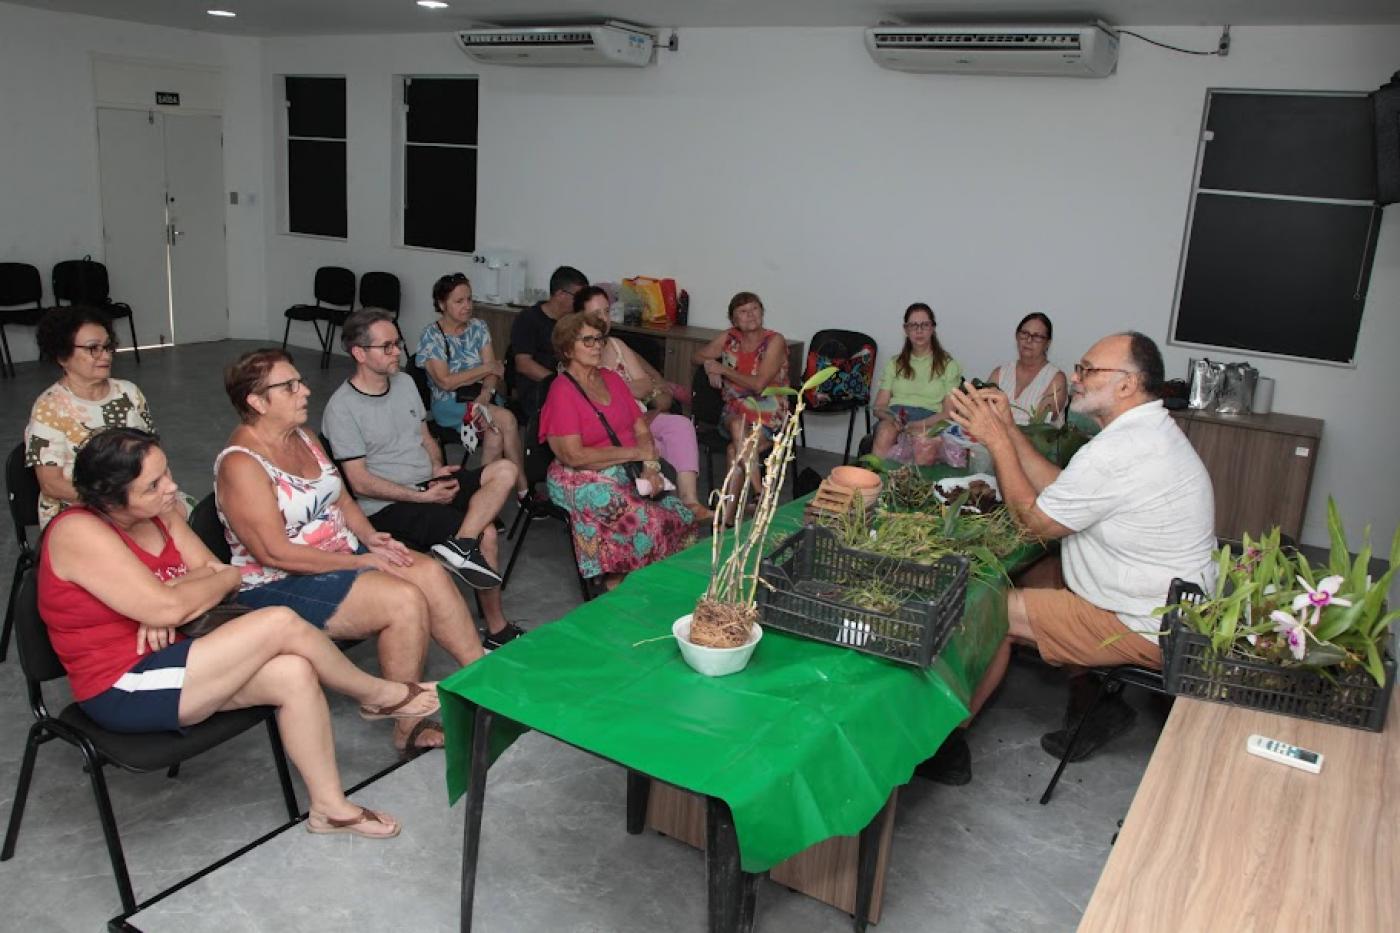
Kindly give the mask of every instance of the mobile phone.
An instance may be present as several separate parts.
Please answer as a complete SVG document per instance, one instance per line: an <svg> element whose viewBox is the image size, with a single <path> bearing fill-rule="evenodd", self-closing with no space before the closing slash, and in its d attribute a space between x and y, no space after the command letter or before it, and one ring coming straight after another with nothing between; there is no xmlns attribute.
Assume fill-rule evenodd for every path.
<svg viewBox="0 0 1400 933"><path fill-rule="evenodd" d="M449 475L444 476L435 476L415 484L417 489L424 491L434 484L451 481L456 477Z"/></svg>

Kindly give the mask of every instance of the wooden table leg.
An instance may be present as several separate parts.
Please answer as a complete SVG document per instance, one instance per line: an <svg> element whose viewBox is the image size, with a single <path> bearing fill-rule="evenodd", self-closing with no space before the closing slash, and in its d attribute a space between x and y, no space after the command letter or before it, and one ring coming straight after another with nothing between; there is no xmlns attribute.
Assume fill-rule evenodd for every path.
<svg viewBox="0 0 1400 933"><path fill-rule="evenodd" d="M489 738L494 715L490 710L478 705L474 717L470 768L461 875L460 930L464 933L471 931L477 865L478 861L481 823L487 772L489 764Z"/></svg>
<svg viewBox="0 0 1400 933"><path fill-rule="evenodd" d="M730 809L721 799L706 796L706 870L708 894L709 933L749 933L752 929L755 911L757 883L761 875L742 871L737 837Z"/></svg>
<svg viewBox="0 0 1400 933"><path fill-rule="evenodd" d="M642 833L645 827L651 788L651 780L650 776L628 769L627 774L626 796L627 804L626 830L628 834L636 835Z"/></svg>
<svg viewBox="0 0 1400 933"><path fill-rule="evenodd" d="M860 834L854 918L854 933L865 933L869 919L877 866L879 858L880 839L887 812L891 806L892 796L886 802Z"/></svg>

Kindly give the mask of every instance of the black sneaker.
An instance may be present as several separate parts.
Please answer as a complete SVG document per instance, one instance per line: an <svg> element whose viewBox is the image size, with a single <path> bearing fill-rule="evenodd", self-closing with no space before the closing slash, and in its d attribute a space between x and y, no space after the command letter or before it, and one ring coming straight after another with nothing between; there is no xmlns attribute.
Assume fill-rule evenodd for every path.
<svg viewBox="0 0 1400 933"><path fill-rule="evenodd" d="M487 632L482 641L483 646L488 652L499 648L525 633L523 629L508 621L500 632Z"/></svg>
<svg viewBox="0 0 1400 933"><path fill-rule="evenodd" d="M457 538L432 546L432 553L467 584L475 589L490 589L500 586L502 578L489 563L481 552L476 539L466 538Z"/></svg>
<svg viewBox="0 0 1400 933"><path fill-rule="evenodd" d="M915 775L947 786L960 786L968 784L972 778L970 749L961 729L956 729L946 740L935 755L916 766Z"/></svg>
<svg viewBox="0 0 1400 933"><path fill-rule="evenodd" d="M1108 696L1092 712L1091 717L1084 725L1068 758L1072 762L1078 762L1087 758L1105 744L1130 729L1136 718L1136 710L1119 696ZM1041 737L1040 743L1044 751L1057 759L1063 756L1073 731L1072 727L1049 732Z"/></svg>

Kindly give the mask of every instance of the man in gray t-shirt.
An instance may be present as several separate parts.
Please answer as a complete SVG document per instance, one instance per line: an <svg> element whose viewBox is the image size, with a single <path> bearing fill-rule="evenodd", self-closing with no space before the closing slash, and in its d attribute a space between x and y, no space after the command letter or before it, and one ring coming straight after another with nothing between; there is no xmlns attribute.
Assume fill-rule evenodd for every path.
<svg viewBox="0 0 1400 933"><path fill-rule="evenodd" d="M444 464L442 452L426 424L427 411L412 379L399 371L402 344L389 313L378 309L364 309L349 316L342 329L342 343L357 365L354 374L332 394L323 413L322 432L359 505L374 526L415 549L433 554L479 593L488 632L482 643L491 650L522 633L502 614L497 537L493 522L514 488L517 468L506 458L470 472Z"/></svg>

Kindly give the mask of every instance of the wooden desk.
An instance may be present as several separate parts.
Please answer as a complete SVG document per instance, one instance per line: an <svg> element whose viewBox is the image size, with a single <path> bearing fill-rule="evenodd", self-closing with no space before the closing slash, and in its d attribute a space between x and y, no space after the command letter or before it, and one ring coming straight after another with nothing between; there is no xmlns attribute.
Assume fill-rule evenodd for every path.
<svg viewBox="0 0 1400 933"><path fill-rule="evenodd" d="M1237 541L1246 532L1258 537L1278 524L1284 533L1299 539L1323 428L1322 420L1286 414L1232 415L1182 409L1172 413L1211 475L1215 496L1215 535Z"/></svg>
<svg viewBox="0 0 1400 933"><path fill-rule="evenodd" d="M660 369L665 380L689 387L691 383L693 368L692 358L695 351L723 332L717 329L694 326L679 326L668 328L647 327L635 325L612 324L613 333L641 335L660 341L663 345L664 361ZM475 314L486 322L491 333L493 347L499 355L503 355L510 343L510 331L516 315L524 308L513 306L475 303ZM788 344L790 374L795 380L805 365L805 343L789 339Z"/></svg>
<svg viewBox="0 0 1400 933"><path fill-rule="evenodd" d="M1377 734L1188 699L1178 698L1079 928L1080 932L1115 931L1178 933L1182 931L1332 931L1354 933L1400 929L1400 693L1393 694L1388 732ZM1326 757L1321 774L1313 775L1246 754L1244 741L1253 732L1318 751Z"/></svg>

